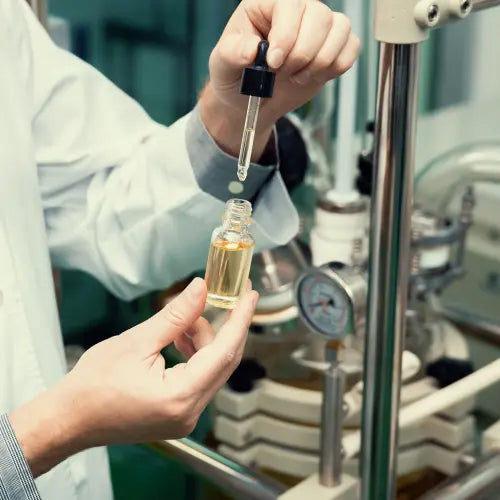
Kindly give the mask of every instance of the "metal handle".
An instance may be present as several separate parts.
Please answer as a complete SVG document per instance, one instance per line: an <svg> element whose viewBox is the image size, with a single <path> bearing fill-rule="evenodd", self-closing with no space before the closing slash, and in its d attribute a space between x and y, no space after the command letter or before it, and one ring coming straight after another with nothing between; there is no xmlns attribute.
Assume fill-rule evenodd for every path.
<svg viewBox="0 0 500 500"><path fill-rule="evenodd" d="M153 442L147 446L163 456L175 459L192 469L205 478L228 493L233 494L239 499L260 500L275 500L286 491L286 486L266 476L236 463L228 459L208 448L201 445L190 439L186 439Z"/></svg>

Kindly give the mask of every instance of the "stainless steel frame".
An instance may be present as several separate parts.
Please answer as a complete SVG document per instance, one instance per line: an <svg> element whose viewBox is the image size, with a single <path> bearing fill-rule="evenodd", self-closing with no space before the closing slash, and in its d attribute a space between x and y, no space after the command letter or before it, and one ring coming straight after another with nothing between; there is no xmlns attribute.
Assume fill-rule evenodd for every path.
<svg viewBox="0 0 500 500"><path fill-rule="evenodd" d="M395 497L398 416L401 380L401 358L403 347L406 304L410 263L410 235L414 169L414 145L416 114L419 44L398 44L380 43L379 75L375 139L375 176L372 200L372 217L371 221L367 331L364 370L364 392L361 459L362 500L390 499Z"/></svg>
<svg viewBox="0 0 500 500"><path fill-rule="evenodd" d="M203 446L190 439L186 438L181 440L161 441L152 443L148 446L167 458L174 459L188 466L226 492L235 495L238 499L261 500L275 500L287 490L284 485L265 476L242 466Z"/></svg>
<svg viewBox="0 0 500 500"><path fill-rule="evenodd" d="M483 10L500 5L500 0L472 0L472 10L473 12Z"/></svg>
<svg viewBox="0 0 500 500"><path fill-rule="evenodd" d="M342 472L342 442L343 400L345 381L345 376L339 364L339 351L328 347L328 344L325 350L325 359L329 363L329 367L325 370L323 378L323 391L322 406L321 429L321 443L319 475L320 482L323 486L332 487L340 484Z"/></svg>
<svg viewBox="0 0 500 500"><path fill-rule="evenodd" d="M498 498L500 490L500 452L496 452L481 458L471 467L463 472L458 477L452 478L423 496L420 500L477 500L482 499L484 500Z"/></svg>

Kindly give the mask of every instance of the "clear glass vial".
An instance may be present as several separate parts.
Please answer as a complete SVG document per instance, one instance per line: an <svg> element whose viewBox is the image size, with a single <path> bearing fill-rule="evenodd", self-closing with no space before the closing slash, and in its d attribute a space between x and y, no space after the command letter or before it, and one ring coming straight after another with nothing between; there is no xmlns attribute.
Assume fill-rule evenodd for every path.
<svg viewBox="0 0 500 500"><path fill-rule="evenodd" d="M214 229L210 246L205 276L208 292L207 302L216 307L230 309L234 308L242 294L246 291L253 251L255 243L252 236L248 230L251 220L252 207L250 202L240 199L231 199L226 204L222 227Z"/></svg>

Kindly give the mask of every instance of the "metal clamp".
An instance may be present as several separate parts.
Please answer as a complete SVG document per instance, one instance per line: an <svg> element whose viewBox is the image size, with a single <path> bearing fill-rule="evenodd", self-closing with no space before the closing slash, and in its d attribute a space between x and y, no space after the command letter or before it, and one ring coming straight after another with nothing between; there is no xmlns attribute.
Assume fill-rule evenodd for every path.
<svg viewBox="0 0 500 500"><path fill-rule="evenodd" d="M423 28L433 28L454 20L462 19L468 16L472 10L472 0L420 0L415 6L414 11L415 21Z"/></svg>

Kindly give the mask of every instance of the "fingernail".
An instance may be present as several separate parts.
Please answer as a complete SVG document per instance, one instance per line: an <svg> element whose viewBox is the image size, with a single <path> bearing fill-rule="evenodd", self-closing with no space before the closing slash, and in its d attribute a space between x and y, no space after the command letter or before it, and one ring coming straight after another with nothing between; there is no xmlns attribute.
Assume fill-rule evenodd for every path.
<svg viewBox="0 0 500 500"><path fill-rule="evenodd" d="M249 278L247 284L247 291L251 291L252 289L252 282Z"/></svg>
<svg viewBox="0 0 500 500"><path fill-rule="evenodd" d="M252 306L255 308L258 302L259 298L260 298L259 293L254 291L253 293L252 291Z"/></svg>
<svg viewBox="0 0 500 500"><path fill-rule="evenodd" d="M202 285L203 281L201 278L197 277L192 281L186 289L186 293L188 294L188 297L194 301L198 300L201 296L203 294L204 288Z"/></svg>
<svg viewBox="0 0 500 500"><path fill-rule="evenodd" d="M284 60L284 54L282 50L283 49L276 48L278 49L273 49L269 54L268 52L267 58L268 64L273 68L278 68L283 64Z"/></svg>
<svg viewBox="0 0 500 500"><path fill-rule="evenodd" d="M294 82L300 85L304 86L308 84L310 80L311 75L309 70L305 70L293 76L292 79Z"/></svg>

